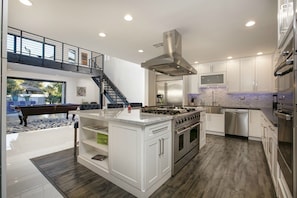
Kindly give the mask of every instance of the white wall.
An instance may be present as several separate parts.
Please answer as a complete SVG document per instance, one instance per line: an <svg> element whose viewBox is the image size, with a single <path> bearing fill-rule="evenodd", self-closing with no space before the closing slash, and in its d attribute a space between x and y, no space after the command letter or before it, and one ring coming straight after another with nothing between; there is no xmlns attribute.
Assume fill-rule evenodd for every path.
<svg viewBox="0 0 297 198"><path fill-rule="evenodd" d="M105 56L105 60L104 69L105 73L110 79L120 90L127 98L128 102L142 102L145 106L145 69L141 68L141 66L137 64L113 57L107 56Z"/></svg>
<svg viewBox="0 0 297 198"><path fill-rule="evenodd" d="M73 77L63 75L63 72L56 70L53 71L57 74L53 75L49 74L49 70L52 74L53 70L45 69L42 70L38 68L38 72L43 71L43 73L32 73L37 70L35 69L38 67L28 66L29 65L23 66L30 70L30 67L32 72L31 72L12 70L8 70L7 72L7 76L10 77L31 78L30 79L50 80L57 81L65 81L66 83L66 103L72 103L79 104L83 102L98 102L99 100L99 89L95 83L90 76L84 75L86 76L79 76L74 73L73 72ZM85 97L79 96L76 95L76 88L79 87L86 87L86 95ZM12 64L14 63L8 63L8 65ZM21 66L23 65L19 65L19 67Z"/></svg>

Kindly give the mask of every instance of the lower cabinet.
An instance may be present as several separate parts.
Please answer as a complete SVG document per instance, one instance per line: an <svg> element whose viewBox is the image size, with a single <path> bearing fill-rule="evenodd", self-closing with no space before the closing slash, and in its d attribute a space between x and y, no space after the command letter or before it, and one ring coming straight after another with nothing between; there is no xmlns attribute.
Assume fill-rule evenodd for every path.
<svg viewBox="0 0 297 198"><path fill-rule="evenodd" d="M224 130L224 114L206 113L206 133L211 134L219 135L223 136L225 135Z"/></svg>
<svg viewBox="0 0 297 198"><path fill-rule="evenodd" d="M164 176L168 171L170 171L171 164L171 160L169 157L169 145L170 145L169 141L170 139L169 134L166 134L159 136L145 142L145 163L146 169L145 167L146 172L145 177L145 184L146 188L147 188L151 187L154 183Z"/></svg>
<svg viewBox="0 0 297 198"><path fill-rule="evenodd" d="M262 112L259 110L249 110L249 139L254 140L261 141L262 136L261 123L261 116Z"/></svg>
<svg viewBox="0 0 297 198"><path fill-rule="evenodd" d="M270 170L271 176L276 193L279 194L278 175L278 171L277 152L277 140L278 132L276 127L272 125L272 123L268 120L264 114L261 114L260 119L260 123L262 135L262 142L263 148L267 161Z"/></svg>
<svg viewBox="0 0 297 198"><path fill-rule="evenodd" d="M171 122L166 122L150 126L144 128L140 126L139 127L131 126L127 124L111 122L109 126L109 139L110 137L109 145L109 162L111 175L138 189L139 193L133 193L138 197L146 197L153 192L164 183L167 179L171 177L171 144ZM139 192L145 192L144 195Z"/></svg>

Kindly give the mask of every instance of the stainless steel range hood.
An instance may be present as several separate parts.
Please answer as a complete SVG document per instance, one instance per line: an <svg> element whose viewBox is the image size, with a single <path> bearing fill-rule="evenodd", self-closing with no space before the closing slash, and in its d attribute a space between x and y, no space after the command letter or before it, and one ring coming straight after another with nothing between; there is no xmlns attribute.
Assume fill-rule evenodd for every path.
<svg viewBox="0 0 297 198"><path fill-rule="evenodd" d="M163 38L164 54L155 58L149 60L141 64L141 67L158 72L172 76L179 76L186 75L197 74L197 72L186 60L182 58L181 53L182 48L181 43L182 45L181 35L175 30L170 30L172 31L164 32L163 34Z"/></svg>

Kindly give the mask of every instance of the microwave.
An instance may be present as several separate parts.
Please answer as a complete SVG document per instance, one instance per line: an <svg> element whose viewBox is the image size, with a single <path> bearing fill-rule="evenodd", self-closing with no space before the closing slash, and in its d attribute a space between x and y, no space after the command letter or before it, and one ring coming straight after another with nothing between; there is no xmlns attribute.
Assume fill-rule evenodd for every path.
<svg viewBox="0 0 297 198"><path fill-rule="evenodd" d="M222 87L226 86L226 73L222 72L224 73L208 73L199 75L199 83L200 87Z"/></svg>

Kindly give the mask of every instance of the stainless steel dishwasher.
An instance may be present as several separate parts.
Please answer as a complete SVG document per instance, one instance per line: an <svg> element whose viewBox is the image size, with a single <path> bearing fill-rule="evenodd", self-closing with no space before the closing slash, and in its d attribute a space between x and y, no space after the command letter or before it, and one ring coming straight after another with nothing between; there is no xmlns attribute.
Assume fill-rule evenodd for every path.
<svg viewBox="0 0 297 198"><path fill-rule="evenodd" d="M248 110L246 109L226 109L224 110L225 114L225 134L241 136L246 137L248 137Z"/></svg>

